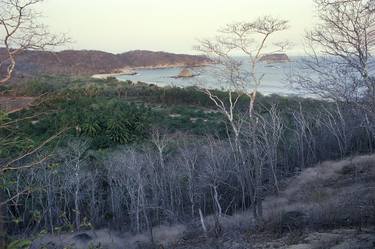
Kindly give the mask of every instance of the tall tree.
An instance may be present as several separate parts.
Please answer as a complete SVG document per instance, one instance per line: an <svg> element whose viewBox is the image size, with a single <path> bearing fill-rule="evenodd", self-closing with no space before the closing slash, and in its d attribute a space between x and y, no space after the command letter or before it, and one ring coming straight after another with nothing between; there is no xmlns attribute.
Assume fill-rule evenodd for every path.
<svg viewBox="0 0 375 249"><path fill-rule="evenodd" d="M239 22L227 25L223 28L219 30L218 34L214 40L209 39L201 40L199 45L196 49L202 52L213 60L217 65L221 65L219 75L222 75L229 84L228 86L229 90L238 93L247 95L250 99L248 114L252 117L258 90L264 76L258 72L257 67L263 55L282 51L288 46L288 42L284 41L279 41L271 44L273 36L277 33L288 29L288 21L279 19L269 16L265 16L249 22ZM216 97L209 93L210 97L220 109L223 109L221 101ZM240 60L233 54L240 54L246 57L246 61ZM231 110L236 103L231 103L227 116L229 117ZM244 63L247 63L248 68L245 67ZM228 101L231 102L231 97Z"/></svg>
<svg viewBox="0 0 375 249"><path fill-rule="evenodd" d="M224 98L216 95L214 91L206 88L203 90L214 103L218 109L227 119L230 125L232 134L234 134L234 146L232 146L236 155L237 167L239 172L247 172L249 168L254 168L256 172L261 171L260 164L249 165L243 154L242 144L239 140L244 124L248 125L248 131L253 132L257 128L254 119L254 109L259 88L265 75L258 72L258 65L264 55L283 51L289 44L285 41L277 41L273 40L273 36L278 33L288 29L288 21L269 16L265 16L249 22L240 22L226 25L223 29L219 30L218 34L215 39L211 39L202 40L196 49L202 52L214 61L215 75L220 77L219 81L227 83L226 87L229 95ZM261 216L262 212L261 196L258 192L262 188L254 183L262 183L260 178L263 174L252 174L251 180L241 179L247 174L239 174L243 196L243 206L245 202L245 189L250 188L254 199L253 203L254 213L257 216ZM242 95L249 99L247 110L239 112L238 103ZM243 55L246 59L238 59L238 54ZM255 137L253 133L251 137ZM244 185L252 185L249 187Z"/></svg>

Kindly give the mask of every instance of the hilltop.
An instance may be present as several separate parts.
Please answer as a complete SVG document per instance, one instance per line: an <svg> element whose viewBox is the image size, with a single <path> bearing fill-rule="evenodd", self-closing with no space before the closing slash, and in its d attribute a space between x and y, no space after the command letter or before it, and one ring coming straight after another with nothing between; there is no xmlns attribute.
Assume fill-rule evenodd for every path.
<svg viewBox="0 0 375 249"><path fill-rule="evenodd" d="M89 76L93 74L118 73L124 69L139 68L163 68L167 67L200 66L211 63L208 58L201 56L182 54L178 54L163 52L158 52L143 50L128 51L124 53L116 54L101 51L91 50L66 50L61 52L38 51L26 51L17 57L16 73L18 77L27 77L42 74L65 75L76 75ZM5 49L0 49L0 57L5 53Z"/></svg>

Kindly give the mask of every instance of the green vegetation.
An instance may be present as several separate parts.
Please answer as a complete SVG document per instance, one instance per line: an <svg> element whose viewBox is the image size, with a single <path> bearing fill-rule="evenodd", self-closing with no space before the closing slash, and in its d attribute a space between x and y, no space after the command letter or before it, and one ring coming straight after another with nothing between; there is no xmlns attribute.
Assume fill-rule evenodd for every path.
<svg viewBox="0 0 375 249"><path fill-rule="evenodd" d="M11 86L7 86L7 91L19 96L40 96L33 107L10 115L2 115L0 120L19 120L16 126L5 126L0 132L2 138L10 142L0 150L2 156L20 153L34 147L63 129L67 129L64 135L88 138L92 141L92 149L104 149L131 143L142 143L148 138L151 129L163 129L170 133L177 132L186 132L198 135L211 135L222 138L227 136L227 122L221 113L217 112L211 100L202 92L194 87L186 88L171 87L163 88L142 83L122 82L112 78L105 80L71 77L57 77L45 76ZM259 96L258 101L257 112L266 114L272 105L277 105L285 118L289 119L288 115L294 110L301 108L309 112L315 112L319 110L320 101L310 99L292 98L277 96ZM245 109L248 102L247 98L243 96L239 102L238 109ZM215 91L215 94L224 98L227 93L222 91Z"/></svg>
<svg viewBox="0 0 375 249"><path fill-rule="evenodd" d="M31 241L27 240L16 240L12 242L7 246L7 249L26 249L30 248L30 247L32 243Z"/></svg>

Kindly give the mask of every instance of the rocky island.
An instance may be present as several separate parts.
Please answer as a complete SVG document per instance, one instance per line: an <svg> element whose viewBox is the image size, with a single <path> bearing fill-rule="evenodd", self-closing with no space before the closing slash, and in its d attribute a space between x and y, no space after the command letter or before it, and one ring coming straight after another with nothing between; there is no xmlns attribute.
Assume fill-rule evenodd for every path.
<svg viewBox="0 0 375 249"><path fill-rule="evenodd" d="M290 60L287 54L283 53L277 53L273 54L267 54L262 56L259 61L265 63L269 64L278 63L283 63L290 62Z"/></svg>
<svg viewBox="0 0 375 249"><path fill-rule="evenodd" d="M180 73L176 76L171 77L174 78L191 78L195 76L196 76L191 70L187 68L183 68Z"/></svg>

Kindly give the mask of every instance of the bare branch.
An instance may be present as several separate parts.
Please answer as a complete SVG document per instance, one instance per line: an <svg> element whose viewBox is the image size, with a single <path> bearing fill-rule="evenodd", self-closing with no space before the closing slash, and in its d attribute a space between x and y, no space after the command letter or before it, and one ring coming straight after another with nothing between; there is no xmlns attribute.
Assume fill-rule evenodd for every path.
<svg viewBox="0 0 375 249"><path fill-rule="evenodd" d="M0 0L0 31L1 39L4 49L0 49L0 84L3 84L9 81L12 77L14 73L16 65L16 57L26 50L40 50L49 49L69 42L69 39L64 35L59 36L52 34L48 31L48 27L38 22L39 14L32 9L37 4L43 2L43 0Z"/></svg>

